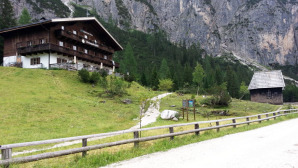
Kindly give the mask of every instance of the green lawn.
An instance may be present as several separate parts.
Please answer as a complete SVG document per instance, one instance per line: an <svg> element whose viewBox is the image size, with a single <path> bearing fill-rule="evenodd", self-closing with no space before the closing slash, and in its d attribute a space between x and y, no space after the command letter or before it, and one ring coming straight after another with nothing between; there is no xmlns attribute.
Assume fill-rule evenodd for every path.
<svg viewBox="0 0 298 168"><path fill-rule="evenodd" d="M163 92L150 91L136 83L132 83L126 96L110 98L98 96L104 90L98 86L92 87L92 85L80 82L76 72L61 70L24 69L14 68L0 67L0 112L1 116L0 125L0 144L6 144L75 136L107 132L126 129L136 124L139 113L140 100L146 97L153 97ZM46 164L50 167L81 167L78 165L87 165L87 167L100 166L117 161L134 157L153 152L166 150L175 147L232 133L223 129L220 134L205 137L200 135L200 139L190 136L175 138L174 144L166 140L159 140L142 143L140 150L131 148L132 145L109 148L102 150L97 150L87 153L91 154L85 159L80 159L80 154L25 164L15 165L17 167L45 167ZM277 110L281 106L243 101L234 99L229 107L221 107L217 108L203 107L198 104L196 121L229 118L236 116L244 116ZM190 99L191 95L185 95L181 96L174 93L162 99L161 104L160 111L167 109L180 111L183 99ZM219 116L203 117L201 113L214 110L229 110L230 116ZM165 120L158 118L156 122L145 127L182 123L187 121L180 119L178 122ZM126 135L123 137L113 137L92 142L88 142L88 145L118 140L131 137L133 135ZM134 103L127 105L120 101L127 98L131 99ZM251 126L246 130L277 122L271 121L259 126ZM204 99L202 95L194 97L198 102ZM67 147L62 147L66 149L80 146L82 144L77 144ZM248 127L241 127L233 130L244 131ZM190 114L190 120L187 122L193 122L193 114ZM152 134L151 132L141 134L145 136ZM160 130L158 134L169 130ZM19 151L24 149L20 148L13 151ZM58 149L52 149L48 151L54 151Z"/></svg>
<svg viewBox="0 0 298 168"><path fill-rule="evenodd" d="M196 120L194 120L193 116L193 112L189 112L189 122L208 120L218 119L229 118L240 116L245 116L262 113L274 111L283 106L279 105L274 105L254 102L235 99L232 99L230 106L226 107L219 107L215 108L209 107L202 107L202 105L197 103L204 99L205 98L201 95L195 96L196 104L197 104L196 111ZM167 110L174 110L179 112L182 117L182 109L181 111L182 104L182 100L191 99L191 95L183 95L181 96L175 93L174 93L162 99L162 100L160 104L160 111ZM181 117L180 119L179 121L163 120L159 118L156 123L150 125L147 127L163 125L167 125L179 123L183 123L187 122L185 117L184 121ZM203 117L201 114L207 111L222 111L224 110L228 110L230 115L231 116L217 116ZM173 105L176 107L171 107Z"/></svg>
<svg viewBox="0 0 298 168"><path fill-rule="evenodd" d="M132 83L131 87L128 90L128 95L121 97L111 98L98 96L103 90L98 86L92 87L92 85L80 82L76 72L60 70L27 69L0 67L0 112L1 116L0 125L1 138L0 139L0 144L7 144L48 139L84 135L120 130L129 128L138 122L133 119L138 117L140 100L145 95L148 97L153 97L161 93L159 92L151 92L136 83ZM133 100L133 104L124 104L120 101L127 98ZM105 104L100 102L105 100Z"/></svg>

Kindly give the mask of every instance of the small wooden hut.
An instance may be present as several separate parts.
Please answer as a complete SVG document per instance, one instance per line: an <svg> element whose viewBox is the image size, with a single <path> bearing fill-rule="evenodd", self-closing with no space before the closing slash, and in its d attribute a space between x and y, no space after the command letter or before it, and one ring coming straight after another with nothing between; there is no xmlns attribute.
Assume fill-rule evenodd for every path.
<svg viewBox="0 0 298 168"><path fill-rule="evenodd" d="M276 71L256 72L255 72L253 76L249 86L248 89L250 91L251 101L263 103L278 104L276 105L283 104L283 90L285 86L284 80L283 77L281 70L274 70Z"/></svg>

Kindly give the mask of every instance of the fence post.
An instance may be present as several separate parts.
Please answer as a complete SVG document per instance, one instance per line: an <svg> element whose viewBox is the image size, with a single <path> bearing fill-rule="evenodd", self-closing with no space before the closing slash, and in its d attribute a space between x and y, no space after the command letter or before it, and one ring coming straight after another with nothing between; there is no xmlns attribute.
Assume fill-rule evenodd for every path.
<svg viewBox="0 0 298 168"><path fill-rule="evenodd" d="M199 129L199 124L195 124L194 127L195 125L195 129ZM197 131L196 130L195 135L199 135L200 133L200 131Z"/></svg>
<svg viewBox="0 0 298 168"><path fill-rule="evenodd" d="M173 127L169 127L169 131L170 133L174 133L174 131ZM174 136L172 136L171 135L170 140L173 140L174 138Z"/></svg>
<svg viewBox="0 0 298 168"><path fill-rule="evenodd" d="M258 119L261 119L261 115L258 115ZM261 123L261 121L258 122Z"/></svg>
<svg viewBox="0 0 298 168"><path fill-rule="evenodd" d="M269 116L269 114L266 114L266 118L270 117ZM266 120L269 121L269 119Z"/></svg>
<svg viewBox="0 0 298 168"><path fill-rule="evenodd" d="M134 131L133 133L134 135L134 139L138 139L139 137L139 132L138 131ZM134 143L134 147L138 147L139 146L139 142L137 141L135 142Z"/></svg>
<svg viewBox="0 0 298 168"><path fill-rule="evenodd" d="M12 158L12 149L10 148L8 149L2 149L1 152L2 156L2 160L7 160ZM9 163L3 166L5 168L9 168Z"/></svg>
<svg viewBox="0 0 298 168"><path fill-rule="evenodd" d="M82 139L82 147L86 147L87 145L87 138L83 138L85 139ZM82 153L82 157L85 157L87 155L87 151L83 151Z"/></svg>
<svg viewBox="0 0 298 168"><path fill-rule="evenodd" d="M236 122L236 120L234 119L232 119L232 122L235 124ZM237 125L233 125L233 128L236 128L236 126Z"/></svg>
<svg viewBox="0 0 298 168"><path fill-rule="evenodd" d="M216 126L219 126L219 121L216 121ZM221 131L220 130L220 128L217 128L217 132Z"/></svg>
<svg viewBox="0 0 298 168"><path fill-rule="evenodd" d="M246 117L246 121L249 121L250 120L249 117ZM247 123L247 125L250 125L250 123Z"/></svg>
<svg viewBox="0 0 298 168"><path fill-rule="evenodd" d="M275 121L276 117L275 118L276 114L276 113L273 113L274 119Z"/></svg>

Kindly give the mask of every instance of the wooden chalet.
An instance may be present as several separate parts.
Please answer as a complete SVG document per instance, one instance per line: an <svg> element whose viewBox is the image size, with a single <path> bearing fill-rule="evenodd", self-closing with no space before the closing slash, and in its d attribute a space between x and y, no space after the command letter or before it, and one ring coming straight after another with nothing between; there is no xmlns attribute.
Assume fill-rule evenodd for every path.
<svg viewBox="0 0 298 168"><path fill-rule="evenodd" d="M250 91L251 101L263 103L278 104L283 104L283 93L282 93L285 86L284 79L281 71L279 70L275 70L277 71L259 72L255 72L253 76L249 86L248 89Z"/></svg>
<svg viewBox="0 0 298 168"><path fill-rule="evenodd" d="M95 70L104 69L111 73L117 68L119 67L119 64L113 61L113 55L115 51L119 51L123 49L121 46L95 17L87 17L85 18L60 18L42 21L26 25L0 30L0 34L4 39L4 49L3 66L11 66L18 65L24 68L68 68L80 70L80 69L85 68L89 70Z"/></svg>

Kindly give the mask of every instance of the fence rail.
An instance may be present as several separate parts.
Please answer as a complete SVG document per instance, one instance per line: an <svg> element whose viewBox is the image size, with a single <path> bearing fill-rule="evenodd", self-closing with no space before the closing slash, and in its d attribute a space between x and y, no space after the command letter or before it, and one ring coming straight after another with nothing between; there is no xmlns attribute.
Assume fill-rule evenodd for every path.
<svg viewBox="0 0 298 168"><path fill-rule="evenodd" d="M298 109L290 109L288 110L283 110L266 113L255 115L240 117L231 118L216 120L204 121L188 123L178 124L162 126L147 128L131 130L125 130L113 132L81 136L72 137L39 141L20 143L4 145L0 145L2 156L2 160L0 160L0 165L4 165L5 167L9 167L9 164L16 163L24 163L49 158L57 157L70 154L81 153L84 157L88 151L108 147L126 144L130 143L134 143L135 148L139 145L139 142L154 140L168 137L172 140L176 136L193 133L199 135L201 131L205 131L215 129L220 132L220 128L228 127L232 127L236 128L237 125L249 124L255 122L261 123L261 122L266 120L275 119L278 117L290 114L298 113ZM73 141L75 140L82 140L82 147L78 148L59 151L51 152L40 154L22 157L12 158L12 149L15 148L33 146L38 145L59 143L64 142ZM133 139L124 140L113 142L88 146L87 145L88 139L93 138L105 137L125 134L128 133L133 133ZM165 134L145 137L140 137L140 132L145 131L156 130L159 129L168 129L169 133ZM189 125L194 125L194 129L190 130L182 131L178 132L174 132L174 127L191 126ZM217 125L208 127L200 128L200 124L205 124L208 123L214 123ZM233 121L230 123L221 125L219 124L225 121ZM246 120L243 122L236 121L242 119ZM253 120L251 119L257 117L257 119Z"/></svg>

